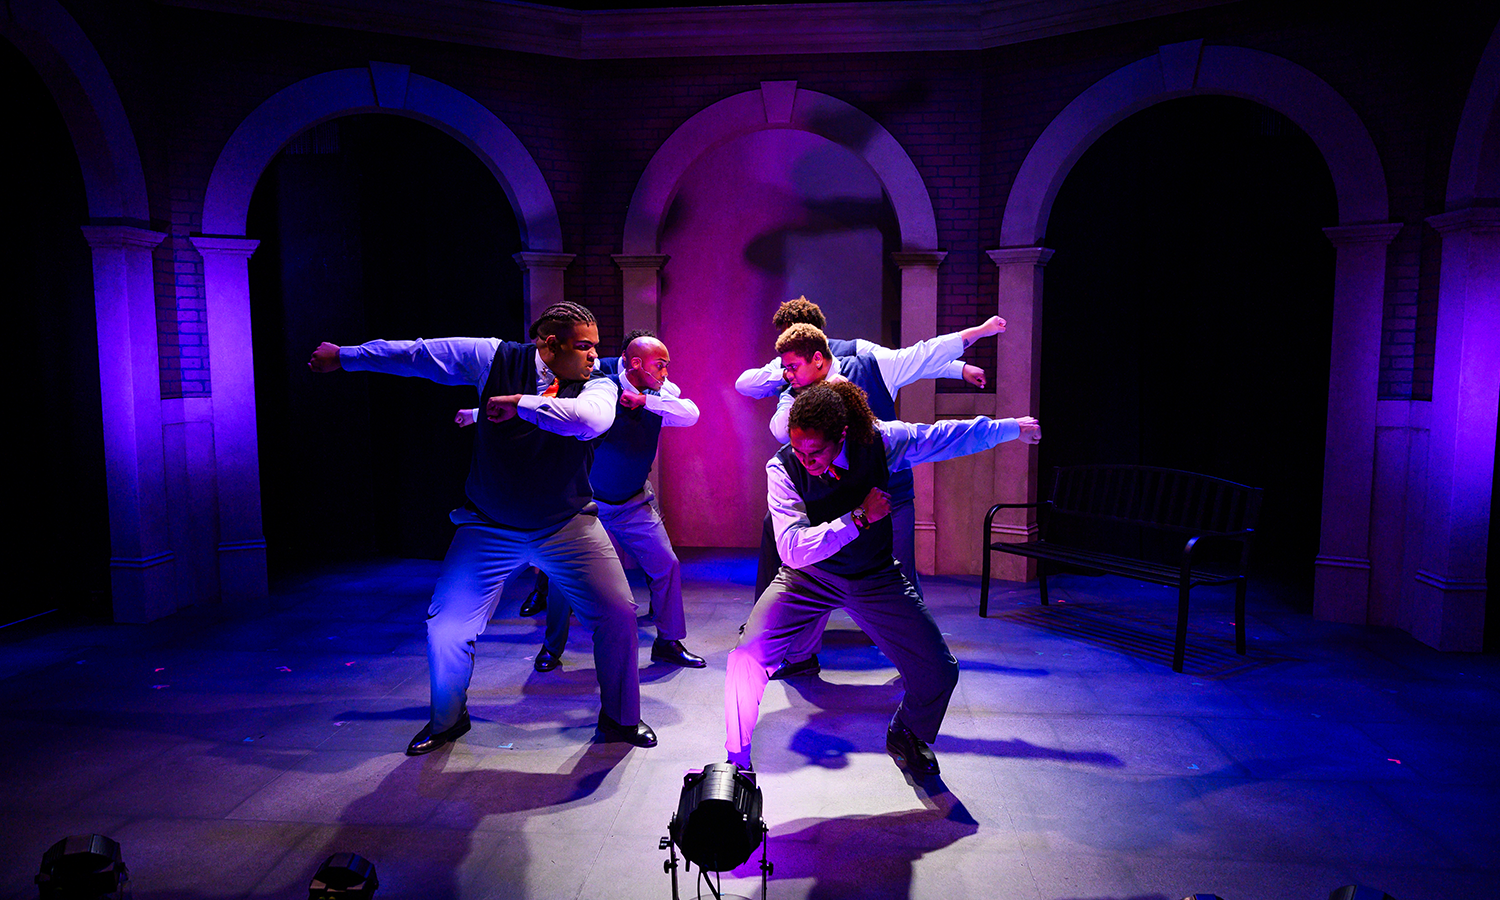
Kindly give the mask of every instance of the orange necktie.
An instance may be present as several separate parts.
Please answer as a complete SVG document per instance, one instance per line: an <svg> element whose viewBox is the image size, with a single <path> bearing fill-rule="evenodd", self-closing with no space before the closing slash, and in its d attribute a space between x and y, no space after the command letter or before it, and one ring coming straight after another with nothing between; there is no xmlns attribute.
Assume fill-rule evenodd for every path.
<svg viewBox="0 0 1500 900"><path fill-rule="evenodd" d="M539 395L543 397L557 397L559 386L559 382L557 378L554 378L550 385Z"/></svg>

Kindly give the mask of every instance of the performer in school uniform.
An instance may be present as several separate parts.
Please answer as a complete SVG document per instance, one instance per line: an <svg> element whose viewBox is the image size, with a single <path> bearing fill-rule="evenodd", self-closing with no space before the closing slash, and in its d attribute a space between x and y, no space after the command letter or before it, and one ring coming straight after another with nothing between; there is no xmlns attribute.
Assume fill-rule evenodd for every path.
<svg viewBox="0 0 1500 900"><path fill-rule="evenodd" d="M899 767L921 777L941 771L929 744L935 740L958 676L958 666L924 603L892 556L891 476L917 463L941 461L983 451L1008 440L1040 441L1040 426L1035 418L951 420L932 425L877 420L859 387L845 381L811 386L796 399L788 413L789 442L767 463L768 499L783 566L754 607L739 642L729 657L724 690L728 761L751 770L751 739L769 674L796 637L835 608L844 608L896 666L906 690L887 730L887 749Z"/></svg>
<svg viewBox="0 0 1500 900"><path fill-rule="evenodd" d="M809 324L792 325L778 338L777 347L788 388L780 397L770 425L773 436L784 443L788 440L787 415L798 392L826 380L849 380L863 389L877 418L889 421L896 419L895 398L900 388L922 378L938 377L975 341L1004 332L1006 322L996 315L978 325L894 351L878 348L872 352L842 357L834 355L824 333ZM895 556L909 580L920 595L921 587L915 564L915 492L910 470L896 472L891 487ZM808 633L791 647L786 662L772 677L781 678L817 673L820 667L816 656L826 621L813 626ZM775 571L774 541L767 543L764 535L758 587L762 590ZM983 384L982 372L977 384Z"/></svg>
<svg viewBox="0 0 1500 900"><path fill-rule="evenodd" d="M308 364L313 371L360 370L427 378L441 383L475 385L484 408L466 486L467 503L451 515L457 530L435 587L427 622L432 717L405 748L408 755L422 755L448 744L471 729L466 692L473 673L476 642L496 604L504 578L521 565L536 565L574 599L576 612L592 633L601 700L598 729L601 738L647 747L656 745L655 733L640 719L639 678L634 604L617 556L599 521L588 478L594 440L609 430L614 420L619 391L608 378L592 376L598 338L594 315L580 304L559 303L548 307L532 326L530 344L479 338L372 342L352 347L321 343Z"/></svg>
<svg viewBox="0 0 1500 900"><path fill-rule="evenodd" d="M634 558L646 574L657 633L651 652L652 660L689 668L703 668L707 661L683 647L686 626L681 587L681 567L663 523L648 476L657 452L662 427L688 427L699 421L699 409L669 378L670 355L664 344L648 331L631 332L622 355L598 366L617 387L620 399L613 426L596 444L590 478L599 517L609 535ZM546 598L547 622L544 644L534 659L534 668L541 673L557 668L567 640L571 608L566 597L544 585L539 575L536 592Z"/></svg>

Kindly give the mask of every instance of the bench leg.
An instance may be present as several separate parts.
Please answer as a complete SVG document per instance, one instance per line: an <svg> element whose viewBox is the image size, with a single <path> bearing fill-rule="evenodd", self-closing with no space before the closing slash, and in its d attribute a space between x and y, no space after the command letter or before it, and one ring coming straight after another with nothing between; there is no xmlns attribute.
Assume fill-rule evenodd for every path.
<svg viewBox="0 0 1500 900"><path fill-rule="evenodd" d="M1040 597L1041 604L1045 606L1049 605L1048 588L1046 568L1046 561L1038 558L1038 573Z"/></svg>
<svg viewBox="0 0 1500 900"><path fill-rule="evenodd" d="M1237 583L1236 590L1235 619L1236 627L1236 652L1240 655L1246 655L1246 638L1245 605L1247 586L1247 581L1243 578Z"/></svg>
<svg viewBox="0 0 1500 900"><path fill-rule="evenodd" d="M987 617L987 609L990 586L991 556L993 552L985 542L982 546L982 554L983 558L979 607L979 617Z"/></svg>
<svg viewBox="0 0 1500 900"><path fill-rule="evenodd" d="M1185 655L1185 646L1187 631L1189 586L1184 583L1179 587L1179 607L1176 631L1173 667L1173 672L1182 673Z"/></svg>

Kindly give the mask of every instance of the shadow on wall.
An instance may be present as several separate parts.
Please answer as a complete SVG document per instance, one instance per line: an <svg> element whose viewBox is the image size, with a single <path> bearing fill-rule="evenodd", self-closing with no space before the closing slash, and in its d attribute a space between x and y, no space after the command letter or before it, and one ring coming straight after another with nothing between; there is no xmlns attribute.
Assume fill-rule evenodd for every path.
<svg viewBox="0 0 1500 900"><path fill-rule="evenodd" d="M671 259L662 272L661 335L673 352L675 379L704 415L694 428L664 430L659 465L664 513L674 543L685 546L756 547L765 506L765 464L777 447L767 427L775 401L750 401L735 393L734 380L742 370L763 365L775 355L771 314L784 301L803 294L823 306L836 337L882 339L894 304L883 261L895 235L894 219L879 182L866 163L845 148L805 131L781 129L757 132L719 146L690 165L667 215L660 248Z"/></svg>

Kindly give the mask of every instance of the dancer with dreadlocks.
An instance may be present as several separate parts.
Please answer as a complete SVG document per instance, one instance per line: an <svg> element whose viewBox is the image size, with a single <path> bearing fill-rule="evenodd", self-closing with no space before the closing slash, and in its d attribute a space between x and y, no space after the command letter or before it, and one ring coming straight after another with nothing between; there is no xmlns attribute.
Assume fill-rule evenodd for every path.
<svg viewBox="0 0 1500 900"><path fill-rule="evenodd" d="M899 767L917 776L937 775L940 767L929 745L936 737L958 677L958 667L926 606L893 557L890 484L894 473L918 463L942 461L983 451L1009 440L1038 443L1041 431L1036 418L950 420L931 425L876 420L861 389L848 381L815 384L802 391L789 410L790 441L767 464L769 506L782 567L756 603L737 646L729 655L726 677L725 708L728 761L751 770L751 738L769 676L800 632L835 608L843 608L897 667L906 691L887 731L887 749Z"/></svg>
<svg viewBox="0 0 1500 900"><path fill-rule="evenodd" d="M471 729L466 694L473 672L476 641L494 609L505 577L521 565L535 565L574 600L574 611L592 634L602 707L597 724L602 738L648 748L657 742L652 729L640 720L638 655L634 603L618 557L597 517L589 481L594 441L613 425L619 390L610 379L593 375L598 335L594 315L582 305L564 302L549 306L532 326L530 344L478 338L372 342L349 348L323 342L314 352L309 366L315 373L349 369L427 378L440 383L475 385L483 411L465 491L468 502L450 516L458 527L433 594L427 621L432 717L407 746L407 755L424 755L453 741Z"/></svg>

